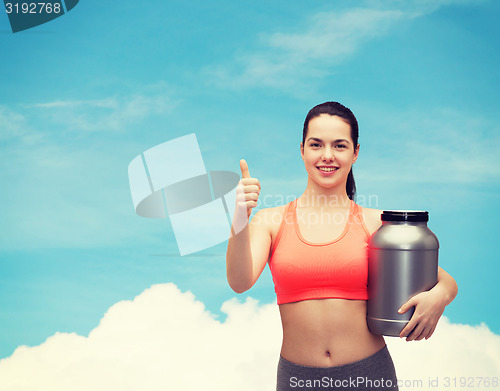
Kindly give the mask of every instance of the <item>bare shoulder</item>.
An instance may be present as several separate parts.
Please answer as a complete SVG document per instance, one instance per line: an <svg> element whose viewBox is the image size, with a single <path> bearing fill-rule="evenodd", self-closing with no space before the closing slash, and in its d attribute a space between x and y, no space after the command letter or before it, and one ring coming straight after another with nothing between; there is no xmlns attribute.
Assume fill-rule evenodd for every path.
<svg viewBox="0 0 500 391"><path fill-rule="evenodd" d="M383 211L378 209L368 208L362 207L362 211L365 224L371 236L375 231L377 231L380 227L382 223L381 219L381 215Z"/></svg>
<svg viewBox="0 0 500 391"><path fill-rule="evenodd" d="M273 238L277 233L281 224L286 207L286 204L281 206L273 207L261 209L253 216L252 220L252 224L256 224L269 230L269 231Z"/></svg>

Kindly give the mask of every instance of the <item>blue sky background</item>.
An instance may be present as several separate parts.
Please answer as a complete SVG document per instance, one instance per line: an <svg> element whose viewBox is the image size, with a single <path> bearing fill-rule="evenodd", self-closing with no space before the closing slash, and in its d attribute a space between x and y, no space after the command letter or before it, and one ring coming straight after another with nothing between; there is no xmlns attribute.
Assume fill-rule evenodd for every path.
<svg viewBox="0 0 500 391"><path fill-rule="evenodd" d="M252 175L260 179L269 206L281 204L284 198L300 196L308 179L299 154L302 122L310 107L327 100L338 100L354 110L360 124L360 155L355 170L360 204L383 209L424 209L430 211L430 227L441 241L440 263L459 283L459 296L445 311L451 322L475 325L484 322L494 332L500 334L500 321L496 313L498 260L497 245L500 166L498 17L500 2L486 0L286 2L250 2L122 1L111 4L87 0L56 21L13 35L5 13L0 13L0 182L0 358L8 357L18 345L37 345L58 331L87 335L109 307L120 300L131 299L155 283L173 282L182 290L189 290L222 320L221 303L235 296L225 280L225 243L190 256L180 257L169 221L139 218L133 210L126 167L138 153L170 139L195 132L208 170L239 170L238 159L246 158ZM254 288L240 297L252 296L266 303L276 299L268 269Z"/></svg>

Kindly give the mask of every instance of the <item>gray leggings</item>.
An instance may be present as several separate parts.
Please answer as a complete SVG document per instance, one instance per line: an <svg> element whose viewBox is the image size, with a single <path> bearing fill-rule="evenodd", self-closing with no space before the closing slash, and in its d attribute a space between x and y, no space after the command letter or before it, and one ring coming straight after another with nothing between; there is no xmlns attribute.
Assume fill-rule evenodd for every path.
<svg viewBox="0 0 500 391"><path fill-rule="evenodd" d="M281 357L278 364L277 385L277 391L376 391L387 390L396 391L398 390L395 370L392 359L386 346L380 350L368 357L350 364L332 367L315 367L305 366L293 363Z"/></svg>

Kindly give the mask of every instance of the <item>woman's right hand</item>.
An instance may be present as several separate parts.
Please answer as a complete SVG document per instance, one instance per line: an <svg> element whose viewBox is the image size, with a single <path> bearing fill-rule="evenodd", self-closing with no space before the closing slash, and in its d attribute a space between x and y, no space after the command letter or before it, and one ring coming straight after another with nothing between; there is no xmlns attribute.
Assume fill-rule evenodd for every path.
<svg viewBox="0 0 500 391"><path fill-rule="evenodd" d="M236 191L236 207L233 222L233 228L236 235L238 233L246 227L253 208L257 206L259 194L261 189L259 180L250 176L247 162L243 158L240 161L240 167L242 178L239 182Z"/></svg>
<svg viewBox="0 0 500 391"><path fill-rule="evenodd" d="M238 200L242 203L244 203L247 210L248 217L250 216L253 208L257 206L258 199L260 192L261 187L258 178L252 178L250 175L247 162L243 158L240 161L240 167L242 178L239 183L242 197Z"/></svg>

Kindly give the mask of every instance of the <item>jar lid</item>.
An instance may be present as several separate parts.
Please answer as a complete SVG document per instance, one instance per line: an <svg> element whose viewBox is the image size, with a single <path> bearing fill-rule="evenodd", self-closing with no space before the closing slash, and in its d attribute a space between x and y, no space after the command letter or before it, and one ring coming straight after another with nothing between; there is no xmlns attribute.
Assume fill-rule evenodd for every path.
<svg viewBox="0 0 500 391"><path fill-rule="evenodd" d="M427 222L429 219L427 211L414 211L408 210L406 211L402 210L400 211L383 211L381 217L382 221L405 222L405 221L410 222Z"/></svg>

